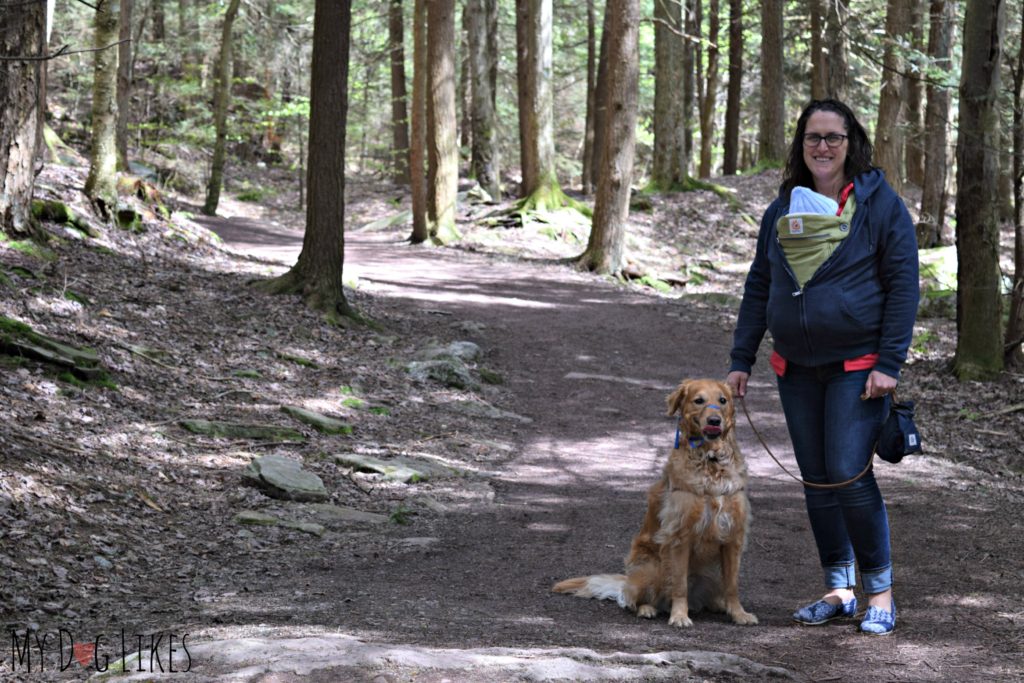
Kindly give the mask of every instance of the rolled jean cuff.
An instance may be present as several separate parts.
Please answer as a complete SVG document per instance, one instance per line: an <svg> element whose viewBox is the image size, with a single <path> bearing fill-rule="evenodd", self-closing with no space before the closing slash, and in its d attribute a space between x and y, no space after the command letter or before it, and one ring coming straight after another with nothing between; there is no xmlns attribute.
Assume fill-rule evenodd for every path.
<svg viewBox="0 0 1024 683"><path fill-rule="evenodd" d="M861 571L861 580L864 591L868 594L880 593L892 587L892 570L891 565L878 570L866 571Z"/></svg>
<svg viewBox="0 0 1024 683"><path fill-rule="evenodd" d="M847 563L849 564L829 565L823 566L826 587L833 589L840 589L853 588L856 584L854 562Z"/></svg>

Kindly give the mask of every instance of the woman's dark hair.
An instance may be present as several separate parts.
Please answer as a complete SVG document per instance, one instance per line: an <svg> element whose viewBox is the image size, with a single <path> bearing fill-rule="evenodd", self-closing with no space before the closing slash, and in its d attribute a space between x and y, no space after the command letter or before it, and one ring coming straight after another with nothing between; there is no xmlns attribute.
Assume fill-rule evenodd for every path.
<svg viewBox="0 0 1024 683"><path fill-rule="evenodd" d="M787 196L795 186L814 188L813 177L804 160L803 145L807 122L812 114L819 111L833 112L842 117L845 121L848 146L844 169L847 180L851 180L856 176L873 168L872 159L872 145L862 125L858 122L851 109L843 103L834 99L812 100L804 109L799 117L784 171L781 192Z"/></svg>

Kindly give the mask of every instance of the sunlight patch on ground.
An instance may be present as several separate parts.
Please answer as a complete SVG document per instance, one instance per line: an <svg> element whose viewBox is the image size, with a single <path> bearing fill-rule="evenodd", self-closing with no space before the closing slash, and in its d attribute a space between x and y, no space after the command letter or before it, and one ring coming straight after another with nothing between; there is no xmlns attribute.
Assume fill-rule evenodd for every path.
<svg viewBox="0 0 1024 683"><path fill-rule="evenodd" d="M527 529L534 531L556 533L560 533L570 531L571 529L567 524L562 524L535 522L527 525Z"/></svg>
<svg viewBox="0 0 1024 683"><path fill-rule="evenodd" d="M454 293L447 293L433 289L421 292L409 292L403 287L395 287L374 283L373 290L380 293L387 293L394 297L427 302L434 304L449 303L465 304L502 305L516 308L535 309L563 309L565 305L547 303L513 297L506 297L476 294Z"/></svg>

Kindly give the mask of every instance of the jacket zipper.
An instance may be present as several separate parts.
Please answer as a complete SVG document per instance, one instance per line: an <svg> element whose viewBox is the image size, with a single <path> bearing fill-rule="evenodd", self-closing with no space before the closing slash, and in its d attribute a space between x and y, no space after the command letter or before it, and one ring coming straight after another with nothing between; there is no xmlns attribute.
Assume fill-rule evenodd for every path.
<svg viewBox="0 0 1024 683"><path fill-rule="evenodd" d="M807 283L802 287L791 268L786 257L785 252L782 247L780 239L776 229L776 244L780 252L783 265L797 289L790 294L795 298L800 298L799 304L800 314L800 323L807 347L812 355L814 351L810 341L809 331L807 325L803 295Z"/></svg>

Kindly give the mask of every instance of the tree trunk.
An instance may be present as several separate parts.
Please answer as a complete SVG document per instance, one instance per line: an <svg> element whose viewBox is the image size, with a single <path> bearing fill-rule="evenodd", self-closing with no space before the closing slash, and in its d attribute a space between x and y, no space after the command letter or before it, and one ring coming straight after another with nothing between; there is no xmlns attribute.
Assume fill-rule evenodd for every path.
<svg viewBox="0 0 1024 683"><path fill-rule="evenodd" d="M827 96L846 102L847 95L849 72L846 24L848 13L847 7L842 3L829 0L826 4L826 44L828 52L827 67Z"/></svg>
<svg viewBox="0 0 1024 683"><path fill-rule="evenodd" d="M459 132L460 146L466 148L472 147L472 105L471 68L469 62L468 33L468 15L463 2L462 23L462 29L459 33L460 39L458 53L463 56L460 63L457 99L459 105L460 119Z"/></svg>
<svg viewBox="0 0 1024 683"><path fill-rule="evenodd" d="M404 46L402 0L390 0L389 7L390 73L391 77L392 119L392 176L395 183L402 184L410 184L409 165L409 141Z"/></svg>
<svg viewBox="0 0 1024 683"><path fill-rule="evenodd" d="M115 142L117 158L117 169L125 172L129 171L128 162L128 123L130 112L132 77L131 69L132 65L132 19L134 0L120 0L121 11L119 21L119 37L117 77L117 112Z"/></svg>
<svg viewBox="0 0 1024 683"><path fill-rule="evenodd" d="M738 169L740 116L742 91L743 29L743 0L730 0L729 51L729 79L727 87L727 99L723 148L723 174L727 176L735 174Z"/></svg>
<svg viewBox="0 0 1024 683"><path fill-rule="evenodd" d="M526 197L526 178L536 176L536 168L535 147L529 143L526 112L531 108L528 79L531 68L530 43L528 37L530 29L530 0L516 0L515 5L516 20L517 96L520 161L520 170L521 180L519 190L519 197Z"/></svg>
<svg viewBox="0 0 1024 683"><path fill-rule="evenodd" d="M161 42L165 40L166 33L165 20L166 15L164 7L164 0L149 0L149 6L153 16L151 38L155 42Z"/></svg>
<svg viewBox="0 0 1024 683"><path fill-rule="evenodd" d="M684 0L684 31L689 38L684 40L682 48L682 99L681 130L679 134L682 141L679 163L684 180L690 176L690 163L693 155L694 145L693 134L696 97L696 85L699 81L696 74L699 65L698 52L699 41L691 38L699 34L700 28L696 21L698 0Z"/></svg>
<svg viewBox="0 0 1024 683"><path fill-rule="evenodd" d="M1024 291L1024 47L1018 44L1016 67L1013 71L1013 169L1012 173L1014 205L1014 275L1009 318L1005 342L1005 361L1007 366L1018 368L1024 366ZM1024 35L1024 4L1021 4L1020 35Z"/></svg>
<svg viewBox="0 0 1024 683"><path fill-rule="evenodd" d="M456 199L458 176L458 141L457 137L455 49L456 45L455 16L455 0L431 0L427 4L427 59L428 63L427 104L428 205L430 239L436 244L446 244L459 238L455 221Z"/></svg>
<svg viewBox="0 0 1024 683"><path fill-rule="evenodd" d="M31 202L35 176L34 165L43 125L42 114L45 103L45 61L0 59L0 232L19 235L31 232ZM11 6L5 9L4 30L0 30L0 57L28 56L42 56L46 53L47 15L47 3L36 2Z"/></svg>
<svg viewBox="0 0 1024 683"><path fill-rule="evenodd" d="M680 138L683 128L681 124L682 106L681 91L679 87L683 44L681 3L676 0L654 0L655 60L655 84L653 130L654 136L652 166L650 184L653 189L667 191L681 188L684 177L680 165L682 157L681 152L683 143Z"/></svg>
<svg viewBox="0 0 1024 683"><path fill-rule="evenodd" d="M906 84L903 76L904 64L898 45L907 39L910 26L909 5L910 0L888 0L881 90L874 142L874 158L878 166L884 170L889 183L898 194L902 191L903 179L902 165L903 149L903 136L901 128L903 119L903 107L906 97Z"/></svg>
<svg viewBox="0 0 1024 683"><path fill-rule="evenodd" d="M1003 338L1001 326L1001 276L998 263L999 229L999 205L998 188L1000 133L998 104L1005 8L1004 0L967 0L964 27L962 72L960 86L960 131L957 144L957 191L956 208L958 273L957 278L957 346L954 362L954 372L961 381L994 379L1003 368Z"/></svg>
<svg viewBox="0 0 1024 683"><path fill-rule="evenodd" d="M786 159L784 82L783 61L783 0L766 0L762 2L761 83L761 105L759 125L759 160L762 164L779 165Z"/></svg>
<svg viewBox="0 0 1024 683"><path fill-rule="evenodd" d="M638 44L639 0L608 0L606 10L609 17L609 25L619 27L609 38L608 55L607 121L603 131L605 148L598 184L592 228L587 248L580 258L579 264L581 268L601 273L617 273L622 267L626 222L628 215L634 157L638 91Z"/></svg>
<svg viewBox="0 0 1024 683"><path fill-rule="evenodd" d="M706 83L700 108L701 144L699 178L709 178L712 172L712 158L714 131L714 122L718 83L718 71L719 51L718 46L720 22L719 12L720 8L719 0L710 0L709 7L709 17L707 43L707 60Z"/></svg>
<svg viewBox="0 0 1024 683"><path fill-rule="evenodd" d="M584 145L581 184L583 193L588 195L593 192L593 163L594 152L597 66L596 33L596 14L594 0L587 0L587 90Z"/></svg>
<svg viewBox="0 0 1024 683"><path fill-rule="evenodd" d="M519 112L525 157L530 163L524 163L521 208L545 210L561 207L567 203L556 175L554 137L554 103L552 83L552 33L553 27L552 0L519 0L517 4L526 6L526 12L517 11L517 19L522 18L527 21L524 36L526 43L526 55L522 63L526 70L525 77L520 77L519 81L524 90L520 98L523 105Z"/></svg>
<svg viewBox="0 0 1024 683"><path fill-rule="evenodd" d="M948 121L950 106L950 91L945 87L929 83L927 87L924 137L926 174L924 180L919 223L917 225L918 248L930 248L940 243L943 234L947 199L948 139ZM953 42L955 3L947 0L932 0L930 4L930 21L928 55L934 69L940 69L947 73L952 69L951 58Z"/></svg>
<svg viewBox="0 0 1024 683"><path fill-rule="evenodd" d="M907 181L919 188L923 188L925 180L924 138L925 90L922 74L923 68L911 69L911 77L906 79L907 93L906 111L907 131L905 146L905 165ZM910 30L913 49L917 55L926 54L927 46L925 34L924 12L927 0L910 0ZM914 63L922 67L921 60L914 58Z"/></svg>
<svg viewBox="0 0 1024 683"><path fill-rule="evenodd" d="M232 28L239 9L240 0L230 0L223 20L220 52L217 63L215 87L214 110L215 141L205 202L201 212L207 215L215 215L218 206L226 157L227 113L230 102L232 75Z"/></svg>
<svg viewBox="0 0 1024 683"><path fill-rule="evenodd" d="M496 0L468 0L466 6L467 25L472 101L472 125L473 129L471 163L472 174L483 189L495 200L500 200L500 194L494 83L492 79L495 53L489 49L488 35L496 33L497 5Z"/></svg>
<svg viewBox="0 0 1024 683"><path fill-rule="evenodd" d="M828 97L828 61L824 46L825 37L824 32L823 0L808 0L808 11L810 15L810 29L811 33L810 48L810 60L811 100L821 100Z"/></svg>
<svg viewBox="0 0 1024 683"><path fill-rule="evenodd" d="M92 134L89 171L85 186L85 193L109 209L113 209L116 202L116 93L118 50L109 46L117 42L118 30L119 0L108 0L99 4L95 16L94 46L98 49L94 54L94 74L92 112Z"/></svg>
<svg viewBox="0 0 1024 683"><path fill-rule="evenodd" d="M351 22L351 0L316 0L315 6L310 95L308 182L308 199L303 247L296 263L289 272L267 283L266 288L279 293L301 293L307 305L326 314L329 321L336 322L339 316L355 316L344 295L342 280L344 257L345 136L348 106L349 39Z"/></svg>
<svg viewBox="0 0 1024 683"><path fill-rule="evenodd" d="M604 130L606 123L606 111L609 64L608 63L608 41L613 28L609 23L610 17L606 8L602 23L602 30L594 95L594 141L592 155L590 183L596 188L603 162L604 148Z"/></svg>
<svg viewBox="0 0 1024 683"><path fill-rule="evenodd" d="M413 52L414 70L411 115L410 166L411 200L413 219L413 227L410 241L414 244L424 243L429 237L428 212L428 196L425 169L427 118L426 114L427 68L426 25L426 0L414 0L413 28L414 44Z"/></svg>

